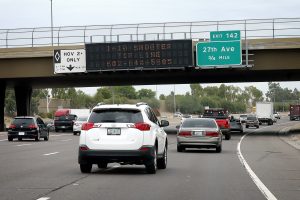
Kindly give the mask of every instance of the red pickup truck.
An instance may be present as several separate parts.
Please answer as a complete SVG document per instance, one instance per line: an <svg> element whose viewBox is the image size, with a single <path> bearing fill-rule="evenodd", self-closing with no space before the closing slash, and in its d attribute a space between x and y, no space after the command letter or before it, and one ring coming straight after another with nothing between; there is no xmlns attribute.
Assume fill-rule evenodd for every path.
<svg viewBox="0 0 300 200"><path fill-rule="evenodd" d="M205 109L203 116L203 118L213 118L215 119L223 134L225 135L225 139L228 140L231 138L230 126L230 122L229 118L228 111L222 108L213 108L209 109Z"/></svg>

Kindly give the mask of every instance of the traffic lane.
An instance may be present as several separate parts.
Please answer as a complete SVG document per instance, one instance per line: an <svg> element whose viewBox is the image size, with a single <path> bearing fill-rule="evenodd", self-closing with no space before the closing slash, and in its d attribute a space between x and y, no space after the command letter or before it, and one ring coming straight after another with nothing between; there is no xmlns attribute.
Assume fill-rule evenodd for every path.
<svg viewBox="0 0 300 200"><path fill-rule="evenodd" d="M27 143L35 143L31 146L17 146L14 144L23 143L23 142L7 142L6 149L10 150L0 156L0 170L1 188L0 186L1 199L34 199L46 193L71 183L85 176L86 175L80 173L77 161L78 137L71 136L62 136L64 141L66 137L72 137L77 139L64 142L59 140L55 141L41 142L27 141ZM56 154L50 154L50 153L59 152ZM4 150L1 147L0 152Z"/></svg>
<svg viewBox="0 0 300 200"><path fill-rule="evenodd" d="M108 169L104 170L97 169L94 164L92 173L85 178L73 184L47 194L51 199L73 199L112 199L116 200L121 199L170 199L174 200L191 199L226 199L230 200L239 199L256 199L260 200L265 199L252 181L247 173L240 163L236 155L236 146L239 140L240 136L233 136L231 141L223 141L223 153L215 153L215 149L205 150L191 149L185 152L179 153L176 150L176 135L168 135L169 140L168 161L167 169L157 171L157 175L146 174L144 166L120 166L117 164L110 164Z"/></svg>
<svg viewBox="0 0 300 200"><path fill-rule="evenodd" d="M282 141L278 136L280 130L290 126L298 122L288 122L284 124L284 121L283 123L271 126L255 131L246 136L242 143L242 152L249 165L256 174L277 199L291 200L292 199L299 199L300 191L300 156L299 151Z"/></svg>

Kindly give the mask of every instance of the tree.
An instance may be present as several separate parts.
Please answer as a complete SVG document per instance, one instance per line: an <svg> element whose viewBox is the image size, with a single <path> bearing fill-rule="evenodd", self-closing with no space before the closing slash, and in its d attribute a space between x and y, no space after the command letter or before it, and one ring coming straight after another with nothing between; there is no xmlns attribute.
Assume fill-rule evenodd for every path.
<svg viewBox="0 0 300 200"><path fill-rule="evenodd" d="M4 110L5 114L11 117L13 117L16 113L16 109L15 94L14 90L8 89L7 88L5 95L5 105Z"/></svg>
<svg viewBox="0 0 300 200"><path fill-rule="evenodd" d="M114 86L114 92L116 96L123 97L130 99L136 99L137 95L134 87L132 86Z"/></svg>
<svg viewBox="0 0 300 200"><path fill-rule="evenodd" d="M150 89L142 89L137 92L137 97L140 99L147 98L152 99L150 98L155 98L156 93Z"/></svg>

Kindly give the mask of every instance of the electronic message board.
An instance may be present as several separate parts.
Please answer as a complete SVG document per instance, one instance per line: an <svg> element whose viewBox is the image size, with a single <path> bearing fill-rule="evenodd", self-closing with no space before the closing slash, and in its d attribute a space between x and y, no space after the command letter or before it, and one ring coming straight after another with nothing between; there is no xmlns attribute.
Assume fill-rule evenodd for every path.
<svg viewBox="0 0 300 200"><path fill-rule="evenodd" d="M85 45L86 53L86 68L87 72L100 71L131 70L153 69L162 68L170 68L187 67L193 65L193 61L192 40L169 40L165 41L155 41L133 42L107 43L93 43Z"/></svg>

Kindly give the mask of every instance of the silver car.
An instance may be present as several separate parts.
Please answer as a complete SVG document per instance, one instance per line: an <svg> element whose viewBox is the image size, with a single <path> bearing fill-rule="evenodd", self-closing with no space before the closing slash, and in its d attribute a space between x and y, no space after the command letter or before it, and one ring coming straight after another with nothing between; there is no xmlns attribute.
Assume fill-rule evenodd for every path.
<svg viewBox="0 0 300 200"><path fill-rule="evenodd" d="M215 120L216 119L206 118L187 118L189 119L185 119L179 128L177 135L177 152L181 152L185 150L185 148L216 148L216 152L220 153L222 150L222 133Z"/></svg>
<svg viewBox="0 0 300 200"><path fill-rule="evenodd" d="M89 117L86 116L80 116L80 118L79 116L75 122L74 121L73 128L73 135L77 135L78 132L80 135L82 124L86 122L87 122L87 118Z"/></svg>

